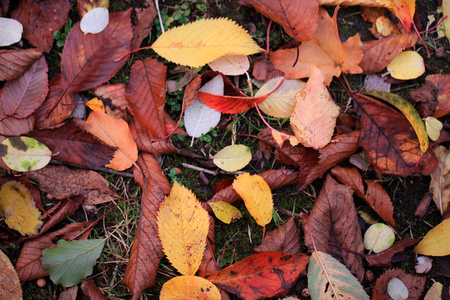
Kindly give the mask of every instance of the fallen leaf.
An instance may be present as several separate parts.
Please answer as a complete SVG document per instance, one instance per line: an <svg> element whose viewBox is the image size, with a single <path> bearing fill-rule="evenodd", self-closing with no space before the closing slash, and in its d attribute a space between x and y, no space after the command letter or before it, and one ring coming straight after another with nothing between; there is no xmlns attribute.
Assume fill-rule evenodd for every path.
<svg viewBox="0 0 450 300"><path fill-rule="evenodd" d="M232 265L205 278L231 293L235 294L239 297L246 300L269 298L274 297L288 291L294 284L300 276L304 276L309 259L306 254L298 254L292 255L279 252L264 252L251 255Z"/></svg>
<svg viewBox="0 0 450 300"><path fill-rule="evenodd" d="M211 207L213 211L215 216L224 223L229 224L236 221L241 218L242 218L242 214L241 213L237 208L226 202L220 201L218 202L214 202L208 203L210 207Z"/></svg>
<svg viewBox="0 0 450 300"><path fill-rule="evenodd" d="M386 299L387 289L389 281L393 278L397 278L402 281L409 291L409 295L408 299L414 299L418 300L424 289L424 286L426 281L426 277L418 277L408 274L402 270L398 269L392 269L387 271L377 279L374 290L373 288L372 300L382 300Z"/></svg>
<svg viewBox="0 0 450 300"><path fill-rule="evenodd" d="M87 12L82 18L80 22L80 27L81 31L85 34L97 34L101 32L105 29L109 22L109 12L107 8L103 7L95 7Z"/></svg>
<svg viewBox="0 0 450 300"><path fill-rule="evenodd" d="M363 57L363 53L361 49L362 45L359 34L349 38L343 43L341 43L337 26L337 8L332 18L325 9L321 8L319 11L318 25L313 39L302 43L298 48L294 48L283 50L279 50L269 53L269 59L274 63L275 67L285 73L286 78L292 79L309 77L311 73L311 64L316 66L323 72L325 79L325 85L330 85L333 76L339 77L342 71L344 73L357 74L362 73L362 69L358 65L361 61ZM294 67L293 66L298 56L298 60Z"/></svg>
<svg viewBox="0 0 450 300"><path fill-rule="evenodd" d="M387 292L390 297L395 300L405 300L407 299L409 294L407 288L401 280L397 278L392 278L389 282L387 288Z"/></svg>
<svg viewBox="0 0 450 300"><path fill-rule="evenodd" d="M443 2L442 0L442 5L443 15L448 17L444 20L443 24L445 27L445 34L447 38L447 39L450 43L450 4L448 0L444 0Z"/></svg>
<svg viewBox="0 0 450 300"><path fill-rule="evenodd" d="M278 251L288 254L295 254L301 252L301 247L300 236L296 225L295 218L292 217L283 225L275 229L276 230L266 232L264 239L260 246L254 248L254 251L257 252Z"/></svg>
<svg viewBox="0 0 450 300"><path fill-rule="evenodd" d="M433 86L437 91L437 97L438 103L435 111L433 117L438 118L447 115L450 111L450 75L430 75L426 77L426 84Z"/></svg>
<svg viewBox="0 0 450 300"><path fill-rule="evenodd" d="M256 221L258 225L263 226L267 225L272 220L273 204L272 193L270 188L266 181L260 175L250 175L249 173L245 173L238 176L233 182L232 186L244 201L245 205L249 212Z"/></svg>
<svg viewBox="0 0 450 300"><path fill-rule="evenodd" d="M166 59L175 63L192 67L200 67L226 54L239 54L248 55L260 52L262 49L254 42L249 34L240 26L233 21L225 18L217 19L203 19L178 27L173 28L167 31L163 34L152 44L151 48L158 54Z"/></svg>
<svg viewBox="0 0 450 300"><path fill-rule="evenodd" d="M247 55L225 55L220 57L213 61L208 64L213 71L216 71L228 76L234 76L241 75L246 73L250 67L250 64Z"/></svg>
<svg viewBox="0 0 450 300"><path fill-rule="evenodd" d="M361 283L364 277L364 267L362 263L362 257L355 253L363 253L364 246L358 221L357 213L353 201L353 192L350 187L339 184L328 174L324 184L309 216L309 223L302 219L302 226L305 233L305 245L312 251L321 251L330 254L343 263L357 278ZM313 238L317 248L313 247L311 238Z"/></svg>
<svg viewBox="0 0 450 300"><path fill-rule="evenodd" d="M54 32L61 29L68 20L68 16L71 6L69 0L52 0L41 2L36 2L32 0L20 1L18 8L11 13L11 16L15 19L21 22L24 26L23 36L34 46L48 53L52 47L54 40Z"/></svg>
<svg viewBox="0 0 450 300"><path fill-rule="evenodd" d="M35 61L41 57L43 51L33 48L29 49L11 50L0 50L0 60L3 62L0 66L0 81L16 79L22 75Z"/></svg>
<svg viewBox="0 0 450 300"><path fill-rule="evenodd" d="M139 47L144 39L149 36L149 34L152 28L152 24L154 19L157 15L157 10L153 1L146 1L143 8L135 8L136 17L134 20L133 33L133 37L131 43L131 49L133 50Z"/></svg>
<svg viewBox="0 0 450 300"><path fill-rule="evenodd" d="M443 124L437 119L433 117L429 117L425 118L425 125L428 136L432 141L437 141L443 128Z"/></svg>
<svg viewBox="0 0 450 300"><path fill-rule="evenodd" d="M34 127L35 119L33 115L26 118L21 119L17 119L13 117L6 116L3 111L3 107L0 101L0 134L7 136L17 136L29 133Z"/></svg>
<svg viewBox="0 0 450 300"><path fill-rule="evenodd" d="M411 50L402 52L395 56L389 64L388 63L387 69L391 76L397 79L408 80L417 78L422 75L425 71L425 67L423 59L417 52Z"/></svg>
<svg viewBox="0 0 450 300"><path fill-rule="evenodd" d="M24 137L11 137L4 140L0 143L0 155L4 163L10 168L16 171L23 172L35 171L43 168L50 162L52 153L45 145L32 138L22 136Z"/></svg>
<svg viewBox="0 0 450 300"><path fill-rule="evenodd" d="M282 0L270 1L246 0L240 0L238 4L243 5L252 6L266 17L283 26L284 29L287 34L292 37L298 42L305 41L312 39L317 26L317 22L319 7L319 1L315 0L311 1L303 1L299 0L293 1Z"/></svg>
<svg viewBox="0 0 450 300"><path fill-rule="evenodd" d="M320 251L313 251L308 268L308 288L310 292L312 300L337 298L338 297L344 299L370 299L359 282L344 265L327 253Z"/></svg>
<svg viewBox="0 0 450 300"><path fill-rule="evenodd" d="M393 230L388 226L382 223L377 223L370 226L367 230L364 235L364 244L365 248L371 252L379 253L387 249L394 243L395 239L395 235Z"/></svg>
<svg viewBox="0 0 450 300"><path fill-rule="evenodd" d="M450 238L450 219L445 219L439 224L435 227L429 231L419 244L414 248L413 252L424 255L433 256L443 256L450 255L450 243L448 242Z"/></svg>
<svg viewBox="0 0 450 300"><path fill-rule="evenodd" d="M415 266L414 266L416 273L423 274L423 273L427 273L431 270L432 266L432 259L426 256L418 256L416 260L417 262Z"/></svg>
<svg viewBox="0 0 450 300"><path fill-rule="evenodd" d="M0 250L0 274L2 274L2 279L0 282L0 298L5 299L15 300L19 300L23 299L22 296L22 290L19 278L15 269L11 262L4 252Z"/></svg>
<svg viewBox="0 0 450 300"><path fill-rule="evenodd" d="M56 284L60 284L66 287L76 285L93 272L93 268L103 249L106 239L75 240L70 242L63 240L59 240L55 248L48 248L43 251L41 259L42 268L50 275L50 279Z"/></svg>
<svg viewBox="0 0 450 300"><path fill-rule="evenodd" d="M116 117L110 116L104 113L94 111L90 113L88 118L85 123L85 129L92 134L107 144L118 148L115 153L113 158L108 165L104 166L120 171L130 168L137 159L138 157L138 151L137 146L132 137L127 123L123 120Z"/></svg>
<svg viewBox="0 0 450 300"><path fill-rule="evenodd" d="M438 164L431 174L430 191L433 195L433 200L442 216L449 206L450 202L450 191L449 187L450 177L450 152L444 146L439 145L434 148L434 152L438 159Z"/></svg>
<svg viewBox="0 0 450 300"><path fill-rule="evenodd" d="M94 279L87 279L83 281L81 285L81 289L83 296L87 297L90 299L102 300L106 300L106 298L101 291L95 284L93 280Z"/></svg>
<svg viewBox="0 0 450 300"><path fill-rule="evenodd" d="M179 276L175 277L164 283L160 292L160 298L158 298L162 300L177 299L203 299L218 300L222 299L219 291L215 285L209 281L203 278L195 276Z"/></svg>
<svg viewBox="0 0 450 300"><path fill-rule="evenodd" d="M296 101L295 108L290 120L291 125L296 136L305 147L311 147L315 149L320 149L327 145L331 140L336 124L336 120L339 114L339 108L332 99L324 83L324 76L320 70L312 65L310 77L305 87L299 92L295 96Z"/></svg>
<svg viewBox="0 0 450 300"><path fill-rule="evenodd" d="M260 104L265 100L268 95L265 95L257 97L249 97L242 94L239 91L233 95L226 95L222 96L198 91L198 97L202 103L206 104L209 107L223 113L232 114L237 114L245 112L254 106Z"/></svg>
<svg viewBox="0 0 450 300"><path fill-rule="evenodd" d="M206 246L206 241L209 225L208 215L194 195L191 191L175 182L169 195L161 205L159 209L157 221L158 225L158 232L164 252L171 263L182 275L194 275L197 271L202 259L203 253Z"/></svg>
<svg viewBox="0 0 450 300"><path fill-rule="evenodd" d="M215 165L219 168L228 172L232 172L237 171L245 167L251 161L252 157L251 149L244 145L238 145L233 145L227 146L218 152L214 157L213 161Z"/></svg>
<svg viewBox="0 0 450 300"><path fill-rule="evenodd" d="M404 251L405 248L413 245L417 243L421 240L420 238L416 239L410 237L401 240L396 243L389 248L384 251L377 253L366 255L365 258L368 263L376 267L392 267L392 259L394 255Z"/></svg>
<svg viewBox="0 0 450 300"><path fill-rule="evenodd" d="M9 46L20 41L22 37L23 27L21 23L15 19L0 17L0 45L1 47L8 46Z"/></svg>
<svg viewBox="0 0 450 300"><path fill-rule="evenodd" d="M94 98L86 102L86 107L87 106L93 111L97 111L105 113L105 108L103 102L97 98Z"/></svg>
<svg viewBox="0 0 450 300"><path fill-rule="evenodd" d="M159 140L155 141L155 137L154 137L144 128L137 122L132 122L129 127L131 134L134 140L137 145L138 150L152 154L156 157L160 156L164 154L176 154L180 153L181 149L176 148L173 143L171 139L167 139Z"/></svg>
<svg viewBox="0 0 450 300"><path fill-rule="evenodd" d="M58 300L76 300L78 292L78 286L73 286L69 288L68 288L62 292L59 296Z"/></svg>
<svg viewBox="0 0 450 300"><path fill-rule="evenodd" d="M424 298L424 300L437 300L442 299L443 284L442 286L442 284L438 282L434 282L430 289L428 291Z"/></svg>

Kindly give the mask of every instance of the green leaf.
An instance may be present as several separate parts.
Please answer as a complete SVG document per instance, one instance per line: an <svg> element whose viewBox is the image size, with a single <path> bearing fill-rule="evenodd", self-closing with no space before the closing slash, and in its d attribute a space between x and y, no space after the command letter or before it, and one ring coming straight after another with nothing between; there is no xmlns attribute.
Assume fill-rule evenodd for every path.
<svg viewBox="0 0 450 300"><path fill-rule="evenodd" d="M408 101L401 97L395 94L383 91L374 90L363 93L363 94L371 96L381 100L383 100L394 106L399 110L400 110L410 123L415 131L417 136L420 143L420 148L423 154L427 151L429 144L428 135L423 122L420 116L412 105Z"/></svg>
<svg viewBox="0 0 450 300"><path fill-rule="evenodd" d="M93 272L93 267L101 253L105 243L106 239L93 239L89 240L76 240L69 242L63 240L59 240L56 247L52 249L48 248L44 250L41 260L42 268L50 275L50 279L56 284L61 284L65 287L76 285Z"/></svg>
<svg viewBox="0 0 450 300"><path fill-rule="evenodd" d="M310 258L308 269L308 286L312 300L319 299L346 299L351 299L360 300L369 299L369 297L361 285L358 281L345 266L328 254L320 251L316 252L313 252ZM324 266L324 270L318 258L319 256ZM326 271L331 282L328 281L325 271ZM333 289L339 296L334 295Z"/></svg>
<svg viewBox="0 0 450 300"><path fill-rule="evenodd" d="M43 168L50 162L52 153L45 145L32 138L26 137L11 137L2 141L0 145L0 155L5 164L14 171L24 172L37 170Z"/></svg>

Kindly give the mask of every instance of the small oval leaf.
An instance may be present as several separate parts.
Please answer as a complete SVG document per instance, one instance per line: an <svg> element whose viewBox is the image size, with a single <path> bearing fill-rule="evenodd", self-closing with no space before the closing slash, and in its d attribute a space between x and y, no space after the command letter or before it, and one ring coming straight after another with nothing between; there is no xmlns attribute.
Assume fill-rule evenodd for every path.
<svg viewBox="0 0 450 300"><path fill-rule="evenodd" d="M80 23L80 27L81 31L85 34L91 33L92 34L96 34L102 32L107 26L109 22L109 12L107 8L103 7L96 7L87 12L82 18Z"/></svg>
<svg viewBox="0 0 450 300"><path fill-rule="evenodd" d="M378 223L371 225L364 235L364 245L366 249L378 253L383 251L387 249L394 243L395 239L395 235L392 229L388 226L382 223Z"/></svg>
<svg viewBox="0 0 450 300"><path fill-rule="evenodd" d="M208 203L212 209L216 217L223 222L227 224L234 222L239 219L243 217L240 211L236 207L226 202L220 201L218 202L208 202Z"/></svg>
<svg viewBox="0 0 450 300"><path fill-rule="evenodd" d="M0 46L2 47L11 45L20 41L22 37L23 27L21 23L16 20L13 19L0 17Z"/></svg>
<svg viewBox="0 0 450 300"><path fill-rule="evenodd" d="M395 57L392 60L387 67L387 70L390 72L391 76L397 79L406 80L418 78L420 76L425 72L425 67L423 58L417 52L413 51L405 51L400 53Z"/></svg>
<svg viewBox="0 0 450 300"><path fill-rule="evenodd" d="M14 171L25 172L38 170L46 166L50 162L52 153L45 145L30 137L11 137L2 141L0 147L0 155L5 164Z"/></svg>
<svg viewBox="0 0 450 300"><path fill-rule="evenodd" d="M241 169L245 167L251 160L252 156L250 148L244 145L231 145L224 148L215 155L213 161L216 166L223 170L229 172L233 172Z"/></svg>

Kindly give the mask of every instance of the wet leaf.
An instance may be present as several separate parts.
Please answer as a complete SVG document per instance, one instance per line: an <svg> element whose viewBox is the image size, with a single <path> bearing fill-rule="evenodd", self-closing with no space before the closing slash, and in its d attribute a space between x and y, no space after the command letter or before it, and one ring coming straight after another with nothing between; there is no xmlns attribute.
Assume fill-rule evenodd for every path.
<svg viewBox="0 0 450 300"><path fill-rule="evenodd" d="M221 150L215 155L213 161L215 165L219 168L228 172L232 172L237 171L245 167L251 161L252 157L251 149L244 145L231 145L226 147Z"/></svg>
<svg viewBox="0 0 450 300"><path fill-rule="evenodd" d="M194 275L197 271L202 259L203 253L206 246L206 239L209 226L208 213L202 208L200 203L192 192L175 182L170 194L161 205L158 214L158 231L164 251L172 265L183 275Z"/></svg>
<svg viewBox="0 0 450 300"><path fill-rule="evenodd" d="M52 153L45 145L30 137L12 137L6 139L1 142L0 147L1 152L0 155L4 163L13 170L21 172L27 172L41 169L45 167L51 160Z"/></svg>
<svg viewBox="0 0 450 300"><path fill-rule="evenodd" d="M194 22L178 27L170 29L163 34L152 44L151 48L160 55L168 60L178 64L191 66L195 68L200 67L226 54L237 54L250 55L262 51L247 32L233 21L224 18L218 19L205 19ZM220 40L216 38L220 36Z"/></svg>
<svg viewBox="0 0 450 300"><path fill-rule="evenodd" d="M397 79L408 80L417 78L422 75L425 71L425 67L423 59L417 52L413 51L404 51L395 56L392 60L387 67L387 69L391 76Z"/></svg>
<svg viewBox="0 0 450 300"><path fill-rule="evenodd" d="M109 20L109 12L107 8L103 7L95 7L87 12L82 18L80 22L80 27L81 31L85 34L96 34L101 32L105 29L108 24Z"/></svg>
<svg viewBox="0 0 450 300"><path fill-rule="evenodd" d="M450 191L449 187L450 181L450 151L444 147L439 145L434 148L434 151L438 159L438 164L431 174L430 190L433 195L433 200L442 216L449 206L450 202Z"/></svg>
<svg viewBox="0 0 450 300"><path fill-rule="evenodd" d="M295 254L301 252L301 247L300 236L296 225L295 218L292 217L283 225L275 229L276 230L266 232L264 239L260 246L254 248L255 253L256 252L277 251L289 254Z"/></svg>
<svg viewBox="0 0 450 300"><path fill-rule="evenodd" d="M311 299L316 300L325 298L330 299L339 297L343 299L370 299L359 282L344 265L330 255L320 251L313 251L308 268L308 288L311 294Z"/></svg>
<svg viewBox="0 0 450 300"><path fill-rule="evenodd" d="M203 299L218 300L222 299L219 291L215 285L209 281L203 278L195 276L180 276L172 278L170 281L165 282L160 292L160 298L158 298L162 300L177 299Z"/></svg>
<svg viewBox="0 0 450 300"><path fill-rule="evenodd" d="M22 300L22 290L19 278L15 269L11 262L4 252L0 250L0 272L2 280L0 282L0 299L18 300Z"/></svg>
<svg viewBox="0 0 450 300"><path fill-rule="evenodd" d="M211 207L213 211L215 216L224 223L229 224L236 221L241 218L242 218L242 214L241 213L237 208L226 202L220 201L218 202L214 202L208 203L210 207Z"/></svg>
<svg viewBox="0 0 450 300"><path fill-rule="evenodd" d="M0 192L0 214L5 218L5 222L9 227L18 231L23 235L36 235L43 222L40 219L41 213L36 207L31 195L24 185L16 181L11 181L2 185Z"/></svg>
<svg viewBox="0 0 450 300"><path fill-rule="evenodd" d="M370 226L364 235L364 244L366 249L373 252L378 253L383 251L387 249L394 243L395 239L395 235L392 229L388 226L382 223L377 223Z"/></svg>
<svg viewBox="0 0 450 300"><path fill-rule="evenodd" d="M300 276L305 275L306 267L310 258L305 254L298 254L292 255L279 252L264 252L251 255L236 263L218 272L206 277L208 280L243 299L260 299L274 297L288 291L294 284Z"/></svg>
<svg viewBox="0 0 450 300"><path fill-rule="evenodd" d="M23 27L21 23L15 19L0 17L0 47L9 46L20 41L22 37Z"/></svg>
<svg viewBox="0 0 450 300"><path fill-rule="evenodd" d="M242 198L248 210L252 216L260 226L266 226L272 220L273 204L272 193L270 188L266 181L260 175L250 175L249 173L245 173L238 176L234 181L232 186Z"/></svg>
<svg viewBox="0 0 450 300"><path fill-rule="evenodd" d="M22 75L35 61L41 57L43 51L33 48L29 49L11 50L0 50L0 60L3 62L0 66L0 81L16 79Z"/></svg>
<svg viewBox="0 0 450 300"><path fill-rule="evenodd" d="M59 240L55 248L50 249L48 248L43 251L41 261L43 269L50 275L50 279L56 284L61 284L65 287L76 285L93 272L93 268L103 249L106 239L92 239L90 240L77 240L69 242L63 240Z"/></svg>
<svg viewBox="0 0 450 300"><path fill-rule="evenodd" d="M443 256L450 255L450 243L448 242L450 238L450 219L446 219L429 231L423 239L416 247L413 251L416 253L431 256Z"/></svg>

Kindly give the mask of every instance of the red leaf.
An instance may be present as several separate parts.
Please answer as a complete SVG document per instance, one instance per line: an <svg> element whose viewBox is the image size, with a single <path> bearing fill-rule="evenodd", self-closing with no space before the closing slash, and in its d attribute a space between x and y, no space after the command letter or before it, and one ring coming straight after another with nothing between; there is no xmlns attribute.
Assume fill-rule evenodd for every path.
<svg viewBox="0 0 450 300"><path fill-rule="evenodd" d="M290 218L285 224L272 231L267 232L261 245L255 248L254 251L256 252L273 251L277 251L289 254L295 254L301 252L301 247L300 236L296 225L295 218Z"/></svg>
<svg viewBox="0 0 450 300"><path fill-rule="evenodd" d="M35 120L34 116L32 115L26 118L21 119L17 119L13 117L7 117L3 111L2 105L0 102L0 134L8 136L18 136L24 134L26 134L32 130L34 126ZM1 94L1 89L0 92Z"/></svg>
<svg viewBox="0 0 450 300"><path fill-rule="evenodd" d="M1 97L4 113L8 116L13 116L17 118L24 118L30 115L40 106L47 96L48 90L48 80L47 73L48 69L45 61L45 57L41 56L39 60L32 64L30 68L20 77L14 80L8 81L6 82L2 91Z"/></svg>
<svg viewBox="0 0 450 300"><path fill-rule="evenodd" d="M421 238L414 239L410 237L403 239L393 245L387 249L381 252L368 255L365 256L368 263L376 267L392 267L392 257L396 254L400 252L404 251L404 248L411 246L419 242Z"/></svg>
<svg viewBox="0 0 450 300"><path fill-rule="evenodd" d="M0 50L0 62L1 60L0 69L0 81L11 80L19 77L42 55L42 51L32 48L33 49L9 50Z"/></svg>
<svg viewBox="0 0 450 300"><path fill-rule="evenodd" d="M26 0L19 2L19 7L11 14L13 18L19 21L24 26L23 37L25 38L34 46L41 49L46 52L49 52L52 47L54 38L53 36L54 32L61 29L68 20L68 16L71 6L69 0L50 0L42 1Z"/></svg>
<svg viewBox="0 0 450 300"><path fill-rule="evenodd" d="M171 139L165 139L158 141L154 142L154 138L148 133L148 131L136 122L134 122L129 125L130 127L130 132L133 138L136 143L139 150L145 152L152 154L156 157L160 156L164 154L171 154L181 152L173 144Z"/></svg>
<svg viewBox="0 0 450 300"><path fill-rule="evenodd" d="M137 230L128 265L124 277L123 282L132 292L132 299L138 299L144 290L154 284L160 262L162 255L162 247L158 235L157 214L160 204L164 199L165 195L169 194L171 187L160 166L154 157L148 154L141 154L136 164L137 164L141 170L134 167L134 171L135 181L142 187L143 191L139 221L139 225Z"/></svg>
<svg viewBox="0 0 450 300"><path fill-rule="evenodd" d="M130 105L134 115L139 124L146 129L153 136L157 138L164 138L166 134L164 126L164 111L166 87L166 72L167 68L164 64L153 58L149 58L144 61L136 61L131 68L130 78L126 93L126 98Z"/></svg>
<svg viewBox="0 0 450 300"><path fill-rule="evenodd" d="M302 254L291 255L275 251L273 252L264 252L252 255L218 272L206 277L210 281L229 292L233 293L244 299L261 299L274 297L288 291L294 284L300 276L306 275L306 266L309 261L309 256Z"/></svg>

